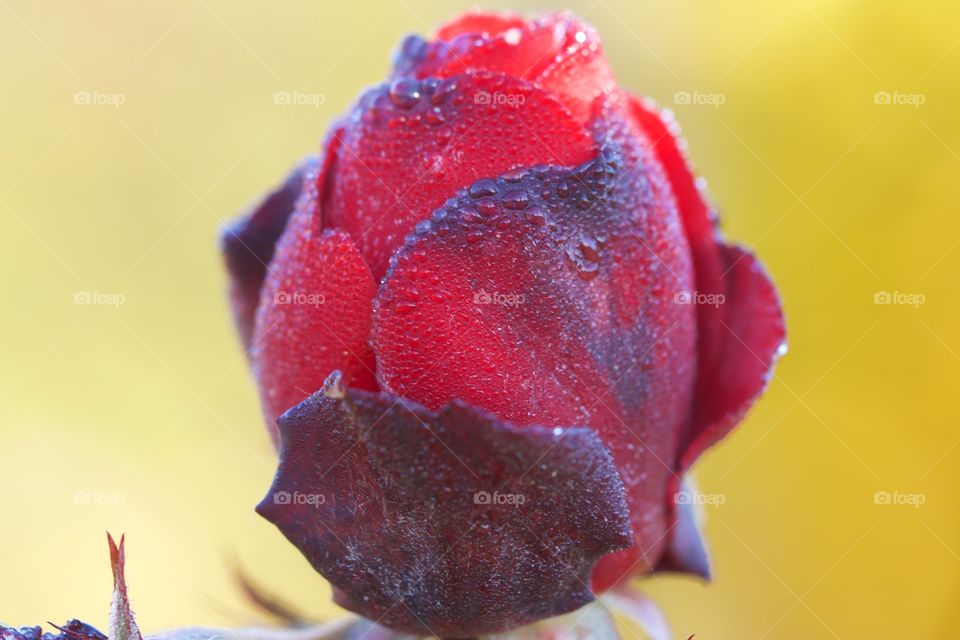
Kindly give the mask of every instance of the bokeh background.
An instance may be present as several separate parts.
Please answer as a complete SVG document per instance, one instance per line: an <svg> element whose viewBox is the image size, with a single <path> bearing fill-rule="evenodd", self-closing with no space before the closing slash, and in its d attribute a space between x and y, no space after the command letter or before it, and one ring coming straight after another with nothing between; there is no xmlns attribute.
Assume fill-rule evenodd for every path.
<svg viewBox="0 0 960 640"><path fill-rule="evenodd" d="M268 487L276 463L258 412L257 396L228 317L216 240L219 225L281 177L295 160L315 149L328 124L366 86L384 77L392 48L407 31L426 33L468 4L425 0L237 2L233 0L107 1L0 0L0 296L0 453L0 621L31 624L77 616L104 625L111 591L104 530L128 534L128 575L141 626L148 631L188 624L243 624L256 619L234 583L239 564L263 586L319 616L335 615L324 580L252 508ZM723 211L726 234L755 248L780 286L789 323L790 347L766 396L738 431L697 465L699 488L715 502L705 507L716 578L710 587L679 577L646 582L680 638L956 638L960 632L960 540L958 446L960 206L960 9L953 1L831 0L729 1L569 0L565 4L599 27L620 82L674 109L690 142L692 157ZM489 4L533 12L552 3L515 0ZM308 96L291 104L278 104L276 92Z"/></svg>

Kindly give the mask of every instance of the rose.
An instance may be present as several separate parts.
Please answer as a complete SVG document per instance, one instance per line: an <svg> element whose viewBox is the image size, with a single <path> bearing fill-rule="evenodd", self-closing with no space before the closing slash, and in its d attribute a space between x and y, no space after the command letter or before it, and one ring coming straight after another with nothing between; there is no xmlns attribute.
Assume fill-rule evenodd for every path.
<svg viewBox="0 0 960 640"><path fill-rule="evenodd" d="M271 491L259 507L332 583L337 602L387 626L412 633L460 637L500 631L574 609L632 575L667 569L709 575L706 555L690 505L675 501L684 474L701 453L731 430L762 391L785 339L778 294L753 254L720 238L712 210L687 165L670 116L617 87L592 28L566 13L528 21L513 15L469 13L441 28L433 42L410 36L400 47L390 82L366 92L328 135L322 156L306 160L283 185L226 230L223 241L236 320L258 379L266 418L280 446L280 465ZM333 497L319 506L278 505L270 496L299 490ZM279 304L274 296L282 291L311 291L324 298L324 305ZM509 509L473 498L480 493L525 496L522 508ZM510 292L525 304L476 304L482 292ZM676 301L677 291L698 294Z"/></svg>

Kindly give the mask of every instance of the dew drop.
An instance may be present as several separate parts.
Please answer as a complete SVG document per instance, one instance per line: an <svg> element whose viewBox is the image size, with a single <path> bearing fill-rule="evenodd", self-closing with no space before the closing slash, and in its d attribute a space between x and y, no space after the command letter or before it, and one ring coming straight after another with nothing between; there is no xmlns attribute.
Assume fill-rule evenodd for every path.
<svg viewBox="0 0 960 640"><path fill-rule="evenodd" d="M505 181L513 183L519 182L529 175L529 170L523 167L518 167L502 175L502 177Z"/></svg>
<svg viewBox="0 0 960 640"><path fill-rule="evenodd" d="M543 225L546 220L546 214L540 209L536 207L531 207L525 213L526 219L533 224L538 225Z"/></svg>
<svg viewBox="0 0 960 640"><path fill-rule="evenodd" d="M396 81L391 84L388 95L392 103L401 109L408 110L412 108L417 104L421 97L420 86L419 82L408 78L404 78Z"/></svg>
<svg viewBox="0 0 960 640"><path fill-rule="evenodd" d="M524 209L527 205L529 201L528 195L524 191L518 190L513 190L505 194L502 199L503 206L508 209Z"/></svg>
<svg viewBox="0 0 960 640"><path fill-rule="evenodd" d="M496 182L490 179L481 179L473 184L469 189L470 196L477 198L481 198L496 195L498 192L498 188Z"/></svg>

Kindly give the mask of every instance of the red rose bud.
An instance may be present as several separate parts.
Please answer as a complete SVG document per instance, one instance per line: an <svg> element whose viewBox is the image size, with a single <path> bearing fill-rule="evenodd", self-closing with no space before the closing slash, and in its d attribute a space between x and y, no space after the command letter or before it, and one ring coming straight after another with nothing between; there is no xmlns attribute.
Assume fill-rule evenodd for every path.
<svg viewBox="0 0 960 640"><path fill-rule="evenodd" d="M669 117L616 86L594 30L567 13L535 19L475 12L442 27L432 42L409 36L397 54L391 81L365 93L329 134L320 158L307 160L279 189L226 230L223 241L236 319L259 383L266 419L280 446L280 464L273 488L259 507L332 583L337 602L386 626L412 633L454 637L502 631L574 609L633 575L668 569L709 576L707 555L690 505L677 500L684 474L702 452L732 430L761 393L785 341L777 292L754 255L724 242L716 229L716 217L688 167Z"/></svg>

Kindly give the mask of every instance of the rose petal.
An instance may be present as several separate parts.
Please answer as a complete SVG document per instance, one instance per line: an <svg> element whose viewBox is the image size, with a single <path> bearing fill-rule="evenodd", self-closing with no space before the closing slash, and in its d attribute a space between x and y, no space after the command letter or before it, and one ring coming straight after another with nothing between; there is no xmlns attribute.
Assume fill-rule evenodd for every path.
<svg viewBox="0 0 960 640"><path fill-rule="evenodd" d="M361 99L348 120L341 147L336 180L326 220L330 224L351 234L377 280L385 273L390 255L417 223L427 217L452 193L481 177L493 176L516 167L544 163L575 165L592 156L593 141L554 98L523 81L481 71L451 78L437 86L437 80L406 80L372 90Z"/></svg>
<svg viewBox="0 0 960 640"><path fill-rule="evenodd" d="M600 39L596 30L569 12L544 15L536 20L524 21L513 16L477 13L440 30L437 40L431 42L412 36L405 40L395 58L392 78L435 76L445 78L471 71L487 70L525 79L557 96L579 121L586 122L594 99L606 90L614 87L614 78L603 54Z"/></svg>
<svg viewBox="0 0 960 640"><path fill-rule="evenodd" d="M597 98L607 91L612 91L616 85L614 77L603 52L599 35L593 27L581 21L577 21L570 24L566 32L566 39L562 54L558 55L530 81L536 85L550 92L556 93L575 117L584 121L590 116L592 106Z"/></svg>
<svg viewBox="0 0 960 640"><path fill-rule="evenodd" d="M674 513L675 519L668 538L668 543L655 568L659 572L675 572L692 574L708 581L711 577L709 556L700 525L700 514L696 504L691 500L680 500L679 496L693 496L696 492L691 481L685 478L679 483L680 492L673 495Z"/></svg>
<svg viewBox="0 0 960 640"><path fill-rule="evenodd" d="M739 422L762 393L772 375L773 366L785 349L785 326L779 297L773 284L760 262L748 251L740 247L723 244L720 249L724 269L723 290L724 302L719 305L720 316L715 319L719 325L721 333L713 361L701 366L700 394L694 419L692 438L681 456L681 469L688 469L705 450L720 440Z"/></svg>
<svg viewBox="0 0 960 640"><path fill-rule="evenodd" d="M602 559L593 577L596 590L608 588L630 570L649 571L666 543L669 489L673 477L677 439L688 421L695 370L695 321L692 306L674 303L676 293L690 289L693 280L686 244L669 189L649 147L618 133L628 126L613 113L603 128L611 143L596 158L575 169L543 167L478 182L454 198L408 238L379 291L375 307L373 339L381 388L436 408L456 397L520 424L581 424L595 429L611 449L630 499L636 547Z"/></svg>
<svg viewBox="0 0 960 640"><path fill-rule="evenodd" d="M267 268L274 252L274 247L282 232L301 192L305 174L316 170L317 162L315 158L309 158L290 173L284 183L266 196L263 200L226 226L221 235L221 248L230 279L229 294L235 320L244 348L249 349L252 341L254 318Z"/></svg>
<svg viewBox="0 0 960 640"><path fill-rule="evenodd" d="M17 628L0 625L0 640L108 640L107 636L92 626L77 619L71 619L62 626L47 622L61 633L56 634L49 632L43 634L41 626L25 626Z"/></svg>
<svg viewBox="0 0 960 640"><path fill-rule="evenodd" d="M376 389L374 356L368 342L371 323L371 301L375 292L375 284L371 274L350 237L345 232L334 230L318 231L314 203L304 199L289 223L280 241L264 286L255 328L255 342L252 349L253 364L259 383L265 417L276 442L276 417L308 397L334 369L342 370L349 384L367 389Z"/></svg>
<svg viewBox="0 0 960 640"><path fill-rule="evenodd" d="M631 542L623 487L607 451L595 433L583 428L518 427L457 401L435 412L393 395L346 388L335 373L322 390L281 417L281 461L274 484L257 510L280 530L334 586L336 602L385 626L417 634L463 637L506 630L579 607L593 599L588 586L590 569L600 556Z"/></svg>
<svg viewBox="0 0 960 640"><path fill-rule="evenodd" d="M300 200L305 200L303 206L321 207L329 186L339 144L339 128L334 126L326 141L320 158L309 157L290 173L284 184L274 190L259 203L225 227L221 235L221 246L230 280L230 298L235 320L244 348L249 350L252 342L256 311L259 304L262 286L277 243L285 228L288 220ZM322 216L322 210L315 215Z"/></svg>
<svg viewBox="0 0 960 640"><path fill-rule="evenodd" d="M566 41L565 32L544 21L536 21L493 34L465 33L446 41L435 41L427 44L416 65L405 67L400 64L394 74L395 78L402 69L412 68L417 78L437 77L446 78L472 71L482 70L501 73L518 78L529 79L537 77L539 73L561 55Z"/></svg>
<svg viewBox="0 0 960 640"><path fill-rule="evenodd" d="M699 373L696 412L683 448L682 469L688 468L704 450L721 439L736 425L765 388L775 362L785 345L785 328L780 303L774 286L755 257L742 249L725 245L716 230L717 217L696 180L681 149L678 129L669 113L659 112L652 105L633 98L632 105L635 121L655 144L658 156L667 170L678 204L692 252L696 273L696 293L705 303L697 304Z"/></svg>

